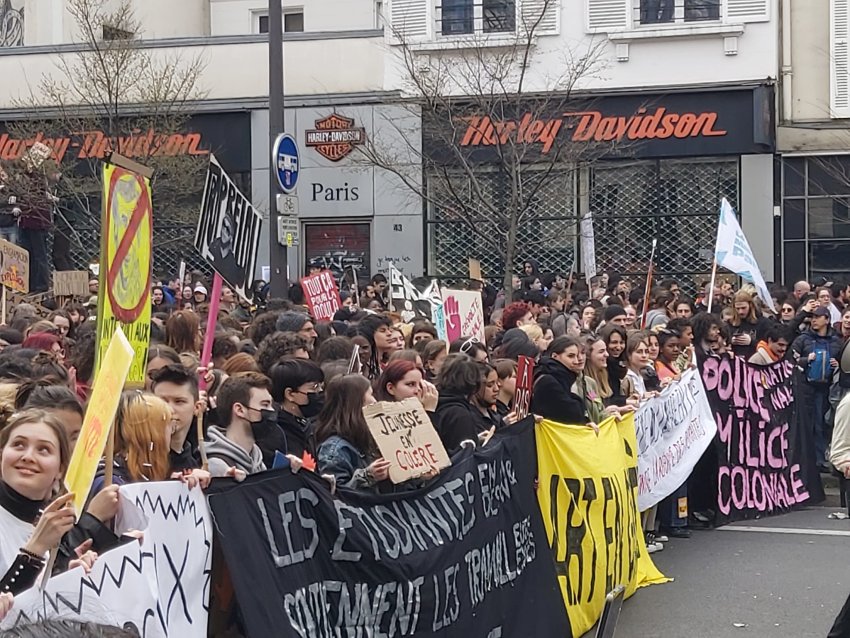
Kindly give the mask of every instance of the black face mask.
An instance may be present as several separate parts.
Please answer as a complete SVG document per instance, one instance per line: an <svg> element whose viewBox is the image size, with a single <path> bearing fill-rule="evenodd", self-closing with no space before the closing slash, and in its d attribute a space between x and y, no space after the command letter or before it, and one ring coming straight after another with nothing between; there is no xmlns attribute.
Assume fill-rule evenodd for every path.
<svg viewBox="0 0 850 638"><path fill-rule="evenodd" d="M277 427L278 412L273 409L263 409L258 411L260 412L261 416L260 420L255 422L254 421L250 422L253 435L256 437L261 437L266 435Z"/></svg>
<svg viewBox="0 0 850 638"><path fill-rule="evenodd" d="M306 418L312 418L318 415L324 406L324 394L321 392L317 393L307 393L308 400L308 404L300 406L302 415Z"/></svg>

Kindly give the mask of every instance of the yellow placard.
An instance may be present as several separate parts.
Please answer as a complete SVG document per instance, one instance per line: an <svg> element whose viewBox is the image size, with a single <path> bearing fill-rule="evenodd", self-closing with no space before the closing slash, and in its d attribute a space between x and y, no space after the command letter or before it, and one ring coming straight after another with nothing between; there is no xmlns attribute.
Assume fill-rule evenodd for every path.
<svg viewBox="0 0 850 638"><path fill-rule="evenodd" d="M98 322L98 350L97 369L101 366L111 338L117 328L121 328L133 348L134 355L127 381L128 386L142 386L145 380L147 352L149 346L151 309L150 292L152 260L152 206L150 180L144 176L112 164L104 164L103 177L103 213L99 279Z"/></svg>
<svg viewBox="0 0 850 638"><path fill-rule="evenodd" d="M637 505L637 449L633 414L618 422L612 417L601 423L598 436L591 427L560 424L544 420L537 428L537 443L539 483L538 498L562 593L574 636L581 636L595 624L602 612L607 593L622 583L626 588L625 597L631 596L638 587L667 581L654 565L647 552Z"/></svg>
<svg viewBox="0 0 850 638"><path fill-rule="evenodd" d="M134 355L133 348L121 330L117 329L113 333L109 345L103 358L101 367L96 377L80 434L65 477L66 488L75 494L74 504L78 515L82 512L107 442L109 432L118 407L120 398Z"/></svg>
<svg viewBox="0 0 850 638"><path fill-rule="evenodd" d="M28 251L8 241L0 239L0 283L7 288L16 292L29 293L29 255Z"/></svg>

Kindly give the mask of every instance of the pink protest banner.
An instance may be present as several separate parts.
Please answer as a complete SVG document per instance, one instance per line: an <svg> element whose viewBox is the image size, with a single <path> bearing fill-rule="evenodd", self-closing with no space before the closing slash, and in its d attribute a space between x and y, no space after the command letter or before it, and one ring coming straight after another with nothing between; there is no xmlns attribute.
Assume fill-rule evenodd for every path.
<svg viewBox="0 0 850 638"><path fill-rule="evenodd" d="M327 270L323 270L316 274L302 278L300 282L311 316L317 321L329 321L341 307L340 294L332 273Z"/></svg>

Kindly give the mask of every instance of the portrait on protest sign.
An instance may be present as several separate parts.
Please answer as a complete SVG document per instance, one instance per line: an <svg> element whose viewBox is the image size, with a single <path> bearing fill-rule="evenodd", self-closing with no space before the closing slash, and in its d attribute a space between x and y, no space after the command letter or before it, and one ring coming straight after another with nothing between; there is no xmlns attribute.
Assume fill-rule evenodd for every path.
<svg viewBox="0 0 850 638"><path fill-rule="evenodd" d="M254 208L249 199L242 194L217 161L214 155L210 155L210 162L204 188L198 225L194 245L201 255L242 298L251 300L257 254L262 224L262 213Z"/></svg>
<svg viewBox="0 0 850 638"><path fill-rule="evenodd" d="M566 607L574 637L581 636L597 622L605 604L606 594L622 583L626 588L624 596L629 597L641 586L666 582L666 578L657 570L647 552L637 504L637 450L633 414L618 421L611 417L600 424L598 433L583 425L568 425L545 420L536 428L539 484L537 494L562 594L562 602Z"/></svg>
<svg viewBox="0 0 850 638"><path fill-rule="evenodd" d="M644 511L655 505L678 489L686 480L704 452L713 442L717 429L699 373L695 368L684 372L679 380L672 382L660 395L641 404L634 417L638 451L638 506L640 511Z"/></svg>
<svg viewBox="0 0 850 638"><path fill-rule="evenodd" d="M340 294L332 273L328 270L323 270L318 273L301 279L301 285L311 316L317 321L330 321L341 306Z"/></svg>
<svg viewBox="0 0 850 638"><path fill-rule="evenodd" d="M424 490L383 495L340 488L332 498L326 481L311 472L283 470L248 477L243 484L215 480L207 493L249 638L329 638L339 636L433 636L566 638L570 633L534 492L535 469L533 424L530 419L496 435L484 449L466 450Z"/></svg>
<svg viewBox="0 0 850 638"><path fill-rule="evenodd" d="M716 477L717 491L717 522L722 523L783 513L810 500L809 490L804 481L807 460L795 444L797 423L794 417L793 362L782 361L769 366L760 366L748 363L742 358L726 355L706 358L701 365L702 378L717 425L716 449L718 462Z"/></svg>
<svg viewBox="0 0 850 638"><path fill-rule="evenodd" d="M383 457L392 463L389 470L390 480L394 483L400 483L406 480L420 476L434 469L441 470L451 465L451 461L427 413L419 400L414 397L398 402L379 402L365 408L364 413L370 430Z"/></svg>

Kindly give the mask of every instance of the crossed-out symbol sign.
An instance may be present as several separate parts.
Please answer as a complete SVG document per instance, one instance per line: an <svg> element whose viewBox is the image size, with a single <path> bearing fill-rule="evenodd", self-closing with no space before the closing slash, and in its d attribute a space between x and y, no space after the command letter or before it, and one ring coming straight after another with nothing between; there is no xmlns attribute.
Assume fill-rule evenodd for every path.
<svg viewBox="0 0 850 638"><path fill-rule="evenodd" d="M117 167L113 171L109 182L105 224L107 265L106 278L106 290L113 313L118 320L125 323L131 323L138 319L148 302L151 247L152 208L148 189L142 177ZM113 255L110 247L117 244Z"/></svg>

